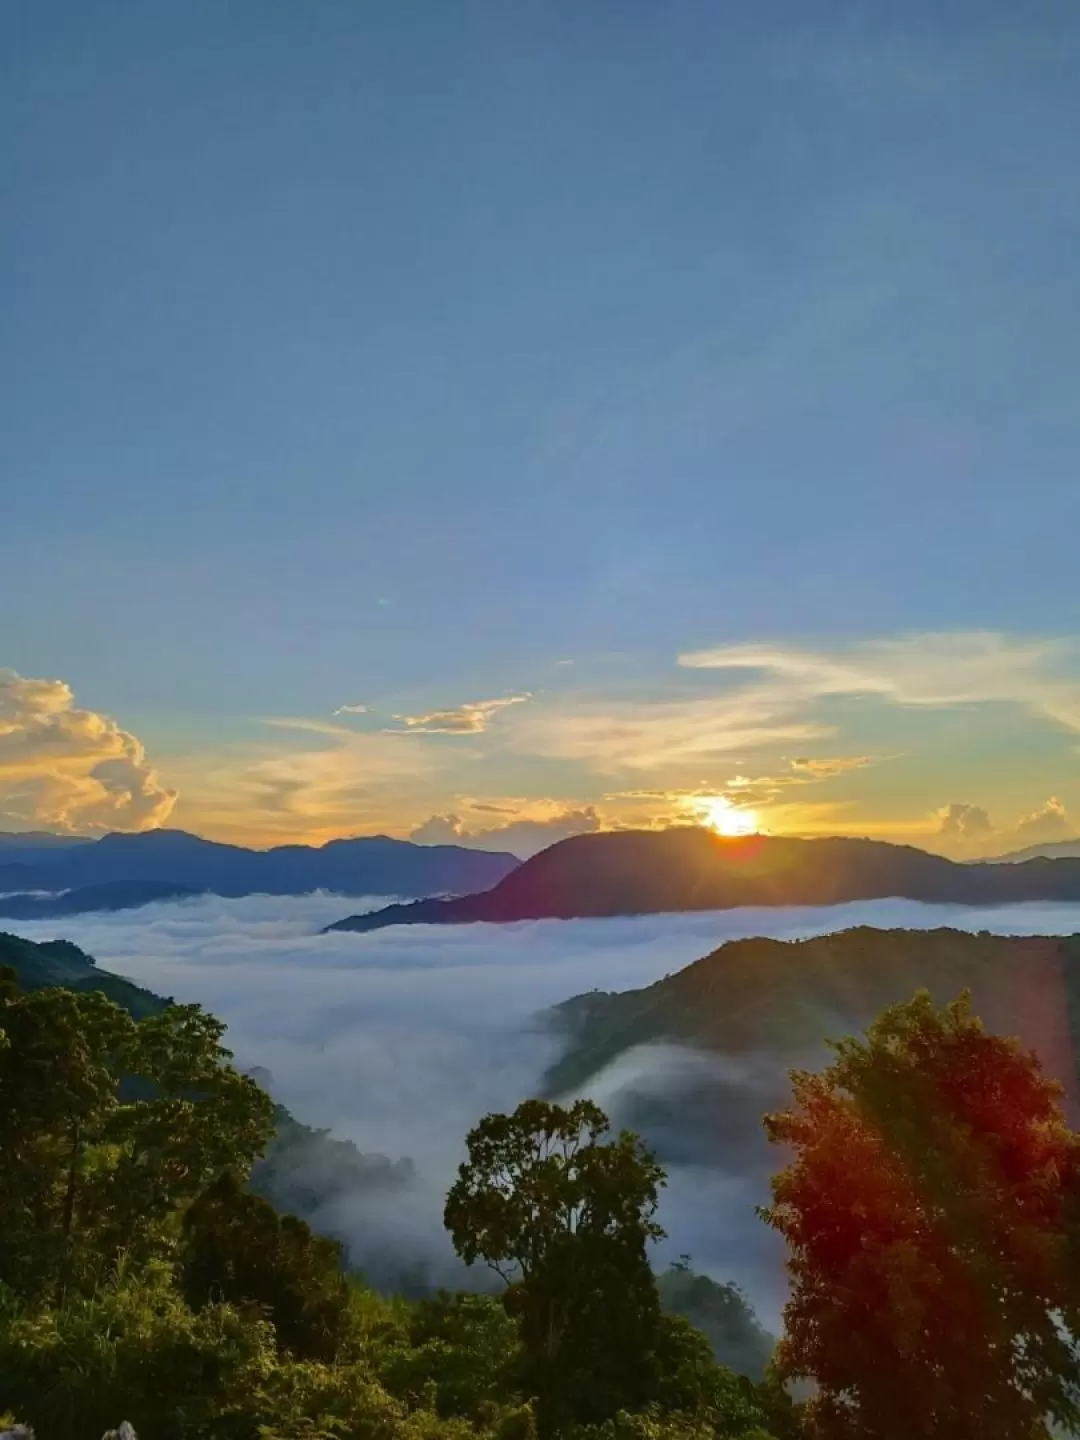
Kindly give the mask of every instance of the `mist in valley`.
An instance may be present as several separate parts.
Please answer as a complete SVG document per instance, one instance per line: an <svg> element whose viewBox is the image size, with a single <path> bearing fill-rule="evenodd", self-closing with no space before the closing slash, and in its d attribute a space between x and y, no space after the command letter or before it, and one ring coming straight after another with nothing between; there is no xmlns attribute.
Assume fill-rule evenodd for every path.
<svg viewBox="0 0 1080 1440"><path fill-rule="evenodd" d="M761 909L617 919L524 922L505 926L405 927L364 934L317 932L344 913L378 905L319 894L300 898L195 899L14 927L29 939L70 938L106 967L179 1001L199 1003L224 1018L238 1066L260 1068L270 1091L302 1121L351 1140L365 1153L411 1164L373 1167L369 1180L342 1191L329 1176L311 1176L312 1185L330 1195L314 1222L347 1242L352 1260L382 1284L487 1284L485 1274L463 1272L441 1227L442 1204L471 1127L487 1111L508 1109L538 1091L563 1045L546 1012L563 999L593 989L616 991L648 985L732 939L758 935L795 939L858 925L1053 934L1080 931L1080 905L1029 905L980 910L888 900L820 909ZM731 1059L662 1044L642 1046L621 1056L584 1087L618 1123L632 1125L657 1149L669 1172L659 1217L669 1235L654 1256L659 1267L687 1252L697 1270L744 1287L765 1324L776 1330L785 1289L780 1246L755 1214L779 1158L765 1143L759 1116L784 1100L788 1067L821 1063L824 1043L809 1053L761 1051Z"/></svg>

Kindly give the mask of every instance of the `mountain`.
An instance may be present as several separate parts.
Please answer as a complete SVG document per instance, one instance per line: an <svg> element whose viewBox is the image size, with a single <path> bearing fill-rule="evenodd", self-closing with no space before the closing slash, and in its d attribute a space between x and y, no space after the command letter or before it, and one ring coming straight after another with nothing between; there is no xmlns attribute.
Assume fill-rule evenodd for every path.
<svg viewBox="0 0 1080 1440"><path fill-rule="evenodd" d="M14 970L22 989L29 991L58 985L78 991L95 990L101 992L128 1011L137 1019L159 1012L170 1003L168 999L158 996L122 977L99 969L91 957L69 941L32 942L0 931L0 967L9 966Z"/></svg>
<svg viewBox="0 0 1080 1440"><path fill-rule="evenodd" d="M1018 864L1040 858L1054 859L1065 858L1080 858L1080 837L1034 845L995 857L977 863L1003 863Z"/></svg>
<svg viewBox="0 0 1080 1440"><path fill-rule="evenodd" d="M0 868L9 865L32 865L50 861L59 851L95 843L88 837L65 835L42 831L8 832L0 831Z"/></svg>
<svg viewBox="0 0 1080 1440"><path fill-rule="evenodd" d="M108 886L163 886L172 894L201 891L227 896L254 894L302 894L321 889L352 896L371 895L417 896L481 891L501 880L520 863L510 854L479 851L456 846L424 846L383 836L336 840L319 847L288 845L261 851L210 841L182 831L161 829L134 834L113 833L93 842L38 851L36 860L7 863L7 850L0 850L0 894L26 896L28 892L91 891ZM116 903L123 893L117 889L109 903L102 905L103 894L82 896L94 902L86 908L123 908ZM35 913L73 913L69 909ZM127 904L147 903L137 896Z"/></svg>
<svg viewBox="0 0 1080 1440"><path fill-rule="evenodd" d="M865 926L801 940L743 939L728 942L698 961L646 988L620 993L590 992L555 1006L553 1022L566 1039L566 1051L547 1076L546 1089L553 1094L578 1086L638 1045L670 1043L735 1057L770 1051L793 1056L820 1046L824 1039L863 1029L885 1006L909 999L917 988L927 988L940 1003L970 989L976 1011L991 1029L1018 1034L1042 1053L1051 1072L1070 1082L1074 1075L1073 1012L1080 1023L1080 937L1015 937L942 928L930 931L883 930Z"/></svg>
<svg viewBox="0 0 1080 1440"><path fill-rule="evenodd" d="M327 928L366 931L397 924L499 922L538 918L596 917L729 908L739 906L820 905L893 897L943 903L990 904L1032 900L1080 900L1080 859L1035 859L1022 864L962 864L906 846L842 837L811 839L760 836L727 838L694 826L660 831L624 831L580 835L561 841L525 862L487 892L448 900L426 899L346 918Z"/></svg>
<svg viewBox="0 0 1080 1440"><path fill-rule="evenodd" d="M927 988L940 1004L969 989L975 1011L991 1031L1018 1036L1038 1053L1048 1074L1064 1083L1072 1124L1080 1119L1077 1057L1080 1047L1080 937L1008 937L944 929L913 932L862 927L804 940L745 939L729 942L695 963L646 988L620 993L593 992L575 997L552 1010L550 1020L565 1049L545 1078L544 1093L552 1097L593 1094L616 1122L640 1132L664 1163L725 1172L735 1184L747 1180L761 1197L778 1160L759 1123L763 1113L784 1107L790 1097L789 1071L818 1068L831 1058L824 1040L861 1032L886 1005L909 1000L917 988Z"/></svg>
<svg viewBox="0 0 1080 1440"><path fill-rule="evenodd" d="M28 893L0 895L0 917L21 920L35 920L100 911L113 911L138 907L163 900L183 898L205 893L202 889L168 882L148 881L135 881L86 886L54 893L41 891Z"/></svg>

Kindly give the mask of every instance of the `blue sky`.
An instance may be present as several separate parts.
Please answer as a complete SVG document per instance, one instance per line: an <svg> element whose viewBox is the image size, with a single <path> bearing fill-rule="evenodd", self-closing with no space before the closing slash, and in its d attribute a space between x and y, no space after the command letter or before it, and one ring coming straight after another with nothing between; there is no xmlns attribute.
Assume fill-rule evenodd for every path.
<svg viewBox="0 0 1080 1440"><path fill-rule="evenodd" d="M603 795L727 788L817 754L875 760L821 781L819 823L933 837L940 809L955 801L994 811L995 831L1078 791L1075 728L1003 682L912 709L903 698L801 698L799 721L733 732L729 699L768 682L768 670L679 666L684 653L750 644L826 657L924 635L957 637L969 657L990 633L1001 658L1034 646L1055 685L1080 683L1073 636L1080 443L1080 189L1075 182L1080 14L1071 4L773 4L337 2L12 3L0 15L0 201L13 221L1 233L0 471L5 477L0 665L72 687L76 705L131 739L78 753L79 784L116 748L180 795L171 820L248 838L395 829L491 803L529 823L591 808L605 822L632 813ZM663 706L704 736L693 765L649 741L647 767L580 753L581 717ZM99 824L98 810L65 807L32 738L67 706L34 712L13 688L21 756L1 823ZM527 693L531 698L455 735L386 736L401 719ZM281 718L332 728L286 731Z"/></svg>

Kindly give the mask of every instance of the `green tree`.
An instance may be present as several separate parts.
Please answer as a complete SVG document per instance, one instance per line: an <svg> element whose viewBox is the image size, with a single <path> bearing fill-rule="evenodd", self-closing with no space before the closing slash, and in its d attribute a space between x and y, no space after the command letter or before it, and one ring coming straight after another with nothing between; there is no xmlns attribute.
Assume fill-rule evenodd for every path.
<svg viewBox="0 0 1080 1440"><path fill-rule="evenodd" d="M194 1006L174 1006L139 1022L98 992L48 988L21 995L10 983L0 989L0 1025L9 1041L0 1053L0 1279L29 1297L50 1288L59 1294L72 1286L93 1288L122 1252L132 1257L160 1252L179 1212L228 1166L246 1172L271 1132L271 1102L257 1086L229 1066L222 1023Z"/></svg>
<svg viewBox="0 0 1080 1440"><path fill-rule="evenodd" d="M70 1295L63 1306L43 1306L6 1317L0 1324L0 1399L33 1426L38 1440L95 1440L125 1417L139 1434L158 1440L183 1440L212 1435L217 1440L246 1440L254 1435L261 1392L270 1380L275 1365L272 1327L247 1320L227 1305L210 1306L196 1315L184 1305L168 1265L153 1261L138 1269L122 1262L93 1295Z"/></svg>
<svg viewBox="0 0 1080 1440"><path fill-rule="evenodd" d="M546 1436L573 1421L602 1421L622 1409L637 1409L653 1400L659 1381L657 1353L663 1326L655 1282L646 1257L646 1243L664 1234L654 1218L664 1171L636 1137L627 1131L608 1141L609 1121L594 1104L581 1100L568 1109L531 1099L510 1115L489 1115L467 1136L468 1156L447 1199L444 1218L456 1249L468 1264L484 1259L508 1284L507 1309L519 1321L525 1390L536 1398L539 1431Z"/></svg>
<svg viewBox="0 0 1080 1440"><path fill-rule="evenodd" d="M837 1060L820 1075L795 1074L793 1110L766 1118L770 1138L794 1149L794 1160L773 1182L773 1205L764 1214L789 1243L792 1292L777 1358L785 1375L815 1379L818 1392L808 1411L816 1434L882 1440L1027 1440L1046 1433L1044 1416L1071 1427L1080 1423L1080 1363L1073 1338L1080 1335L1080 1282L1073 1219L1080 1175L1080 1137L1066 1127L1059 1104L1060 1088L1043 1077L1037 1059L1016 1042L986 1033L963 998L942 1010L924 993L885 1012L863 1040L847 1039L835 1047Z"/></svg>
<svg viewBox="0 0 1080 1440"><path fill-rule="evenodd" d="M279 1344L300 1358L333 1360L346 1332L349 1303L348 1285L342 1270L341 1246L335 1241L313 1235L305 1221L290 1215L280 1216L267 1201L245 1189L233 1172L224 1172L187 1210L183 1219L184 1253L182 1284L188 1303L197 1309L219 1301L255 1310L273 1323Z"/></svg>

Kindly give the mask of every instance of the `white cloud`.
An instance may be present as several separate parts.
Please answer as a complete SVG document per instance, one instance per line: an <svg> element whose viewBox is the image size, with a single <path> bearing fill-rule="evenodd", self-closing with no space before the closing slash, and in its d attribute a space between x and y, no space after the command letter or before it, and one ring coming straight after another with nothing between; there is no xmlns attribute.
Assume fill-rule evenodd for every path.
<svg viewBox="0 0 1080 1440"><path fill-rule="evenodd" d="M980 910L890 900L819 909L781 908L612 919L390 929L368 935L315 933L343 913L340 898L310 896L298 898L199 899L108 915L89 915L18 927L29 938L69 937L108 967L179 1000L200 1002L225 1018L238 1064L269 1068L277 1096L308 1124L331 1127L367 1151L416 1160L416 1177L406 1194L354 1197L333 1207L321 1220L352 1240L361 1259L401 1249L452 1281L458 1279L441 1222L442 1199L462 1156L464 1134L488 1110L509 1108L536 1089L558 1046L536 1019L545 1007L590 989L620 990L648 985L734 938L755 935L795 938L863 924L916 929L946 925L1005 933L1071 933L1080 929L1080 907L1039 905ZM691 1252L696 1266L746 1285L769 1323L776 1325L784 1285L777 1248L752 1211L766 1197L765 1174L736 1149L729 1168L706 1171L691 1161L672 1164L659 1216L671 1236L661 1256ZM644 1092L653 1116L679 1084L681 1070L713 1065L660 1046L629 1055L590 1086L620 1118L638 1117L629 1102ZM722 1061L732 1114L758 1115L763 1092L783 1084L792 1055L778 1049ZM823 1005L822 1026L836 1025Z"/></svg>
<svg viewBox="0 0 1080 1440"><path fill-rule="evenodd" d="M1066 811L1065 805L1059 797L1052 796L1039 809L1023 818L1017 825L1016 835L1028 842L1062 837L1071 832L1073 828Z"/></svg>
<svg viewBox="0 0 1080 1440"><path fill-rule="evenodd" d="M1017 638L994 632L949 632L870 640L823 651L787 645L734 645L684 653L677 658L683 670L723 672L722 688L716 693L685 692L648 700L566 696L512 722L515 744L537 755L587 762L599 773L697 766L730 756L798 746L833 737L836 727L814 707L833 697L868 697L898 706L936 708L993 703L1021 706L1063 727L1080 731L1080 644L1074 639ZM866 763L867 756L851 756L832 762L834 773ZM830 761L805 761L823 779Z"/></svg>
<svg viewBox="0 0 1080 1440"><path fill-rule="evenodd" d="M798 717L791 706L778 704L777 697L760 690L741 690L727 695L682 697L660 700L593 700L572 698L514 721L514 747L539 756L588 762L594 771L605 774L698 765L771 744L798 745L832 736L833 728Z"/></svg>
<svg viewBox="0 0 1080 1440"><path fill-rule="evenodd" d="M163 787L139 740L110 717L76 706L71 688L61 680L26 678L11 670L0 670L0 824L14 828L34 826L76 833L93 833L108 830L141 830L162 824L172 811L177 792Z"/></svg>
<svg viewBox="0 0 1080 1440"><path fill-rule="evenodd" d="M593 832L601 828L601 820L593 806L572 809L559 808L546 815L519 818L497 826L472 828L457 814L434 815L410 833L409 839L421 844L455 844L490 850L506 850L524 859L569 836ZM501 811L503 807L473 803L471 809L481 811Z"/></svg>
<svg viewBox="0 0 1080 1440"><path fill-rule="evenodd" d="M335 716L340 715L363 714L368 713L369 706L363 704L358 703L354 704L345 704L338 707L332 712Z"/></svg>
<svg viewBox="0 0 1080 1440"><path fill-rule="evenodd" d="M395 715L395 719L402 721L407 728L406 733L447 734L476 734L485 731L491 718L508 707L524 703L532 697L527 693L465 704L456 709L434 711L419 715Z"/></svg>
<svg viewBox="0 0 1080 1440"><path fill-rule="evenodd" d="M682 667L762 673L766 689L777 701L795 705L826 696L874 695L908 706L947 706L993 702L1022 704L1071 729L1080 730L1080 682L1076 677L1080 653L1075 639L1019 639L995 632L945 632L866 641L825 653L780 646L740 645L687 653L678 658Z"/></svg>
<svg viewBox="0 0 1080 1440"><path fill-rule="evenodd" d="M953 802L936 812L939 823L939 834L958 841L976 840L993 833L994 828L987 811L976 805L960 802Z"/></svg>

